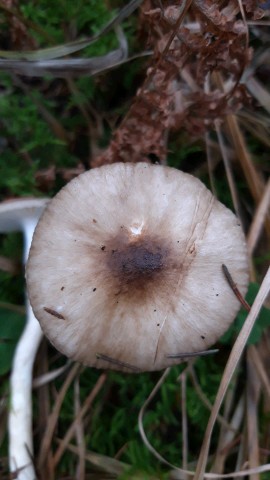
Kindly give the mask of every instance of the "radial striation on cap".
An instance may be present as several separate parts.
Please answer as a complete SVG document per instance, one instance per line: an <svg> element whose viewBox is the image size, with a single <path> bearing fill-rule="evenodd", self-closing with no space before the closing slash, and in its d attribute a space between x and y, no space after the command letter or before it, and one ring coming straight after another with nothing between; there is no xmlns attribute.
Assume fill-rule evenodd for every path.
<svg viewBox="0 0 270 480"><path fill-rule="evenodd" d="M172 168L144 163L134 164L119 163L94 169L79 176L66 185L47 206L35 231L27 268L27 283L31 304L44 332L55 347L68 357L91 366L129 371L149 371L162 369L181 361L171 356L206 350L228 329L240 306L222 272L222 263L227 266L242 295L246 294L248 279L247 254L244 236L239 221L233 213L214 198L210 191L196 178Z"/></svg>

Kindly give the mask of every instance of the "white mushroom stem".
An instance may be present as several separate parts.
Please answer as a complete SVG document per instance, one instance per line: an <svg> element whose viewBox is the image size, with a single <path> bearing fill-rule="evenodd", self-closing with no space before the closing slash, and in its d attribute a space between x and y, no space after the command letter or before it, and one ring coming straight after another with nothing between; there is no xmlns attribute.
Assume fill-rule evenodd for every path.
<svg viewBox="0 0 270 480"><path fill-rule="evenodd" d="M36 353L42 337L42 333L38 322L35 317L29 302L27 298L26 303L26 324L22 335L18 342L14 356L10 380L10 407L8 423L9 437L9 462L10 470L17 480L35 480L36 476L33 464L32 412L32 371ZM47 199L17 199L13 201L0 204L0 232L2 233L21 230L24 235L24 245L23 262L26 263L28 256L34 230L41 213L47 203Z"/></svg>
<svg viewBox="0 0 270 480"><path fill-rule="evenodd" d="M18 471L16 479L23 480L34 480L36 477L32 461L33 453L32 424L32 371L36 353L42 337L42 333L28 300L27 301L27 322L23 333L18 343L14 357L10 382L10 392L11 398L10 402L9 425L9 460L11 472Z"/></svg>
<svg viewBox="0 0 270 480"><path fill-rule="evenodd" d="M10 381L10 397L9 430L9 460L11 472L18 471L17 480L34 480L36 477L32 460L33 456L32 417L32 372L37 350L39 346L42 336L42 332L39 324L34 315L28 299L27 298L26 304L27 319L25 328L17 346L13 361L12 370ZM37 221L36 217L35 219L27 219L23 226L24 240L24 264L27 261L33 234Z"/></svg>

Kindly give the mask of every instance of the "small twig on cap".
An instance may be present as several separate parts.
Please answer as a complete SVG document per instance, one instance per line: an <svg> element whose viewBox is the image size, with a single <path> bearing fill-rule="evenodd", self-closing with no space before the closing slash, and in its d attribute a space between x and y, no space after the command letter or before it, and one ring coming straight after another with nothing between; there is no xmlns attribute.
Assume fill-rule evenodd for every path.
<svg viewBox="0 0 270 480"><path fill-rule="evenodd" d="M235 295L238 299L244 308L249 312L251 308L250 306L243 297L239 290L230 273L228 269L225 264L222 264L222 270L231 288Z"/></svg>
<svg viewBox="0 0 270 480"><path fill-rule="evenodd" d="M167 358L184 358L188 358L200 356L205 356L217 353L218 351L219 353L219 349L213 349L211 350L206 350L195 352L188 353L172 354L167 355Z"/></svg>
<svg viewBox="0 0 270 480"><path fill-rule="evenodd" d="M59 319L65 320L65 317L61 314L59 313L55 310L47 307L43 307L43 310L50 314L51 315Z"/></svg>
<svg viewBox="0 0 270 480"><path fill-rule="evenodd" d="M123 362L105 355L98 353L96 353L96 358L99 359L110 362L110 363L127 368L135 372L140 372L140 369L128 363Z"/></svg>

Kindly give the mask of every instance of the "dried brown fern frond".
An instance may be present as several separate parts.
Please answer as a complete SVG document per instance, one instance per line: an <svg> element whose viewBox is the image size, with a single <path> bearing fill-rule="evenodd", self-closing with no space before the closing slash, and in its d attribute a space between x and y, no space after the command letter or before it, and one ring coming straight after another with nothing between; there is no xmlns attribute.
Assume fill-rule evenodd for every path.
<svg viewBox="0 0 270 480"><path fill-rule="evenodd" d="M252 52L248 45L248 31L245 17L254 19L260 18L264 11L257 7L257 2L250 0L243 1L231 0L224 2L214 2L197 0L184 2L180 4L171 1L157 2L153 0L146 0L141 9L141 26L147 34L147 43L154 51L143 85L138 91L133 104L117 131L109 147L104 154L95 159L91 165L95 166L116 161L129 161L148 160L153 156L164 163L167 152L167 137L170 130L185 129L193 135L200 135L218 119L229 113L237 111L248 99L245 88L239 81L251 58ZM221 78L222 82L217 81Z"/></svg>

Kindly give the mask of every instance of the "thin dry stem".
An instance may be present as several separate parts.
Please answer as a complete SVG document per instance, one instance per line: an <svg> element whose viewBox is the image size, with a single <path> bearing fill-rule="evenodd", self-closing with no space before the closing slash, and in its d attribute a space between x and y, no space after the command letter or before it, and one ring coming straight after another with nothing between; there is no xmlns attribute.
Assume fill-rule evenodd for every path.
<svg viewBox="0 0 270 480"><path fill-rule="evenodd" d="M222 156L226 174L228 183L232 198L235 211L240 221L241 221L241 208L238 194L231 164L230 160L221 129L217 121L215 121L215 127Z"/></svg>
<svg viewBox="0 0 270 480"><path fill-rule="evenodd" d="M53 463L54 461L54 467L56 467L60 460L64 452L66 447L72 438L76 429L77 425L83 418L91 406L94 400L100 391L104 384L107 378L106 373L102 373L99 377L95 385L86 399L76 417L72 423L67 431L65 436L57 450L54 456Z"/></svg>
<svg viewBox="0 0 270 480"><path fill-rule="evenodd" d="M78 449L78 463L76 471L76 480L85 480L85 455L86 449L84 431L84 426L81 418L77 421L75 429L75 433ZM77 376L74 383L74 416L77 420L77 418L81 409L80 400L80 387L79 376Z"/></svg>
<svg viewBox="0 0 270 480"><path fill-rule="evenodd" d="M60 392L58 394L53 408L48 420L48 423L43 436L41 443L40 450L38 458L38 468L41 472L43 467L46 462L46 460L50 447L53 435L55 429L62 404L65 397L66 393L81 367L79 364L74 364L61 388Z"/></svg>
<svg viewBox="0 0 270 480"><path fill-rule="evenodd" d="M258 205L249 230L247 237L247 244L248 250L250 257L251 257L262 232L263 227L266 223L270 205L270 178L269 178L264 190L260 201Z"/></svg>
<svg viewBox="0 0 270 480"><path fill-rule="evenodd" d="M248 438L248 454L249 466L252 468L256 467L260 465L259 450L258 418L258 404L260 396L260 391L261 387L260 380L258 376L250 354L250 349L248 346L247 353L247 393L246 391L247 399L247 413L246 417ZM259 474L255 473L255 474L250 475L250 480L259 480Z"/></svg>
<svg viewBox="0 0 270 480"><path fill-rule="evenodd" d="M181 401L182 423L182 468L187 471L188 461L188 429L187 408L186 403L187 401L186 392L187 372L185 371L180 375L181 387Z"/></svg>
<svg viewBox="0 0 270 480"><path fill-rule="evenodd" d="M249 348L249 353L250 361L252 361L254 366L256 370L257 375L261 382L262 387L266 396L268 397L268 401L270 402L270 383L269 374L266 369L265 367L262 359L260 353L255 345L250 345Z"/></svg>
<svg viewBox="0 0 270 480"><path fill-rule="evenodd" d="M241 396L235 408L231 421L231 429L224 431L224 428L221 428L218 446L214 464L213 463L212 472L219 473L223 473L225 465L226 460L230 453L231 448L241 440L241 434L235 432L239 432L239 429L244 416L245 405L244 404L244 396Z"/></svg>
<svg viewBox="0 0 270 480"><path fill-rule="evenodd" d="M94 452L86 451L85 456L85 460L89 462L93 465L112 475L121 475L131 466L127 464L119 461L113 458L103 455ZM71 444L67 444L64 448L78 455L79 453L79 448L76 446ZM57 439L57 443L61 446L62 440Z"/></svg>
<svg viewBox="0 0 270 480"><path fill-rule="evenodd" d="M190 376L193 386L201 401L206 408L211 412L213 408L212 404L208 399L201 388L196 375L195 370L193 366L189 366L188 372ZM223 416L219 414L217 418L218 422L225 428L230 431L232 428L230 424Z"/></svg>
<svg viewBox="0 0 270 480"><path fill-rule="evenodd" d="M236 116L232 115L228 115L226 118L226 123L236 152L236 156L241 166L248 185L255 202L257 205L259 204L265 187L263 180L261 176L256 169L253 162L247 146L243 135L240 129ZM267 216L266 221L266 228L269 235L270 235L270 223L269 216Z"/></svg>

